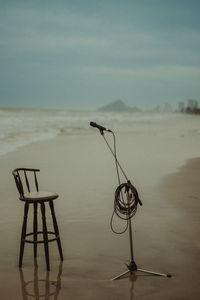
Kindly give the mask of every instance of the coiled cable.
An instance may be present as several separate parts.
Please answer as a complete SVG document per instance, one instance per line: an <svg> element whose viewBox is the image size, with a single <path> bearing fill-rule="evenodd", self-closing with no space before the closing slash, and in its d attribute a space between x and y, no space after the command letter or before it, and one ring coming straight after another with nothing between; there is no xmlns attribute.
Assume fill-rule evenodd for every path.
<svg viewBox="0 0 200 300"><path fill-rule="evenodd" d="M137 210L137 208L138 202L141 206L143 204L142 203L139 198L138 193L136 189L131 183L128 179L126 183L121 183L119 172L117 156L116 143L115 134L111 131L109 132L111 132L113 136L114 150L114 154L116 169L119 186L117 188L115 192L114 201L114 208L110 221L110 226L112 231L117 234L122 234L126 232L128 228L128 222L135 214ZM125 228L121 231L118 231L114 229L113 220L115 215L119 216L118 217L126 222ZM124 174L125 178L127 179L126 175Z"/></svg>

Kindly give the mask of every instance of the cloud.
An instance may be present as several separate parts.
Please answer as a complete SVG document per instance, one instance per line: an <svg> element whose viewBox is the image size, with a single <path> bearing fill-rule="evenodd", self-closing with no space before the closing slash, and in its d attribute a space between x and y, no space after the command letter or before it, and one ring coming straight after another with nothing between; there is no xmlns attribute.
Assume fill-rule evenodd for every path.
<svg viewBox="0 0 200 300"><path fill-rule="evenodd" d="M199 80L200 76L200 67L176 66L172 65L165 66L167 65L161 66L154 66L147 68L120 68L108 67L102 66L104 67L98 66L94 67L82 66L77 70L86 75L97 76L113 78L120 80L126 80L130 81L134 79L153 80L162 80L173 81L176 77L176 79L183 80L188 83L192 83L196 77L196 84Z"/></svg>
<svg viewBox="0 0 200 300"><path fill-rule="evenodd" d="M150 58L149 62L154 57L168 58L173 57L180 51L182 53L191 51L194 55L194 43L198 49L200 45L199 32L193 31L189 28L182 30L175 27L173 31L169 30L171 23L163 28L162 23L152 30L151 24L156 22L154 17L149 24L148 20L141 25L137 18L128 23L121 20L109 19L101 15L91 14L81 11L72 9L65 6L61 9L52 9L56 7L49 6L47 10L36 7L24 6L16 6L16 5L1 13L1 21L2 43L6 51L14 52L14 51L28 54L28 52L44 55L42 53L52 54L56 53L65 55L73 51L80 53L87 50L90 55L103 55L107 58L114 57L127 60L128 59ZM150 10L148 4L145 13Z"/></svg>
<svg viewBox="0 0 200 300"><path fill-rule="evenodd" d="M144 95L145 91L144 86L151 86L151 96L148 92L147 97L154 98L156 93L158 99L162 92L157 89L158 85L162 87L169 96L172 92L171 87L174 87L174 95L179 93L186 94L194 90L197 95L200 91L198 82L200 77L199 69L200 65L200 31L195 8L191 2L182 1L181 7L175 1L127 1L62 1L54 2L49 0L44 2L35 0L35 1L14 2L9 6L10 1L0 10L1 28L0 50L1 68L0 73L1 81L0 85L10 94L10 86L16 86L16 94L20 90L18 98L22 97L24 93L24 85L28 86L26 97L35 91L34 85L38 84L38 99L46 94L47 99L51 96L53 87L59 86L60 98L65 97L66 90L70 91L72 97L89 98L93 86L97 89L93 92L100 97L105 98L113 93L124 93L128 98L137 90ZM43 88L39 97L39 88L42 84L47 90ZM70 86L66 87L66 78Z"/></svg>

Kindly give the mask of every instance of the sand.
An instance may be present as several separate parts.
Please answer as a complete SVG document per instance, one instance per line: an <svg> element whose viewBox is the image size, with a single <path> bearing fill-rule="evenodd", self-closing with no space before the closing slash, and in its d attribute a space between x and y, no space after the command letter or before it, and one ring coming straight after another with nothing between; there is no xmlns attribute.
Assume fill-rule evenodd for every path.
<svg viewBox="0 0 200 300"><path fill-rule="evenodd" d="M132 220L133 226L135 260L138 267L163 273L171 273L173 278L158 277L141 275L138 271L135 276L129 276L117 281L109 280L127 269L125 263L129 263L130 257L128 233L119 236L112 233L109 223L113 208L114 192L117 186L117 181L113 159L102 138L96 131L83 135L59 136L52 140L31 144L0 157L0 180L1 184L0 219L1 242L0 247L0 299L5 300L29 299L29 294L45 295L46 299L63 299L166 299L200 299L200 220L199 216L200 194L199 175L200 171L199 144L199 133L174 131L170 123L165 132L153 128L141 135L138 131L133 135L127 132L117 134L119 159L132 182L137 188L143 203ZM49 190L59 193L59 198L54 201L64 254L64 263L60 263L56 243L50 244L50 255L51 271L46 273L43 244L38 246L37 268L34 264L32 245L26 244L22 270L18 270L18 260L21 226L23 215L23 203L19 201L11 171L17 167L36 167L41 170L39 179L41 189ZM117 228L122 228L124 224L115 219ZM29 224L30 231L33 224Z"/></svg>

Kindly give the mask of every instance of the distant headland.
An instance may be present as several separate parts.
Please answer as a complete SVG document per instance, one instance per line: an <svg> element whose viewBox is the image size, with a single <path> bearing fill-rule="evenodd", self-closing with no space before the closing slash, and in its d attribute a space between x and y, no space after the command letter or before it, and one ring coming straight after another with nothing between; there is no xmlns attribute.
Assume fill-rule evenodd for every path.
<svg viewBox="0 0 200 300"><path fill-rule="evenodd" d="M103 106L98 109L98 111L107 112L140 112L141 110L137 107L130 107L126 105L123 101L119 99L119 100L114 101L110 103L107 105Z"/></svg>
<svg viewBox="0 0 200 300"><path fill-rule="evenodd" d="M172 109L171 105L167 103L166 103L162 106L159 105L149 110L148 111L149 112L162 113L174 113L172 112L181 113L192 114L196 114L200 115L200 109L198 105L198 101L193 99L188 99L186 104L182 101L178 103L178 105L177 109ZM131 112L135 113L145 111L147 111L135 106L132 107L127 105L120 99L119 99L112 102L97 109L97 111L106 112Z"/></svg>

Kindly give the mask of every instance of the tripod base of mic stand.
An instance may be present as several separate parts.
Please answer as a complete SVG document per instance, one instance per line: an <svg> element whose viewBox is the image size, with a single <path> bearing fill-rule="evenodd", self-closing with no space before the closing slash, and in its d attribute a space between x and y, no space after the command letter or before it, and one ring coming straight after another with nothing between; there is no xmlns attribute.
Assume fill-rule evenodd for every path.
<svg viewBox="0 0 200 300"><path fill-rule="evenodd" d="M171 277L173 276L170 274L166 274L162 273L154 272L147 270L137 268L137 266L135 262L133 261L131 261L129 265L127 265L128 270L113 278L110 280L117 280L121 278L127 274L130 273L132 274L133 272L138 271L152 275L156 276Z"/></svg>

